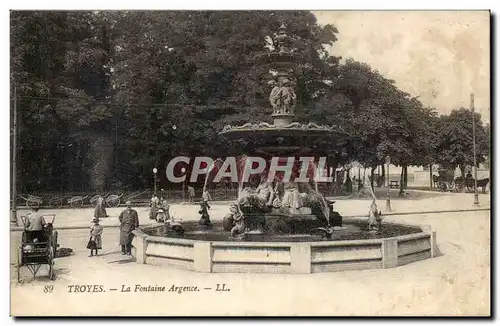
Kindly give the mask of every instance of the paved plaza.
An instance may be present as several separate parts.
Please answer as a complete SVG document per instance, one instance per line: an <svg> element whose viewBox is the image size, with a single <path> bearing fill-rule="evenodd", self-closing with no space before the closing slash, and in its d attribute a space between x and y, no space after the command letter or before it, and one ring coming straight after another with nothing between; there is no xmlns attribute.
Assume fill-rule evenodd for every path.
<svg viewBox="0 0 500 326"><path fill-rule="evenodd" d="M64 227L59 232L59 241L62 247L73 248L73 256L56 259L57 280L51 282L46 277L46 268L35 281L24 271L21 276L22 282L17 284L13 272L11 294L12 315L44 315L48 311L56 315L270 315L489 315L490 308L490 210L468 211L433 214L405 214L420 211L473 210L473 194L447 194L411 191L408 198L391 200L394 215L386 216L386 221L431 225L437 231L437 242L440 253L438 257L391 269L352 271L303 275L248 274L208 274L185 271L170 268L136 264L133 258L121 255L118 245L117 217L120 209L108 209L110 217L104 220L103 248L101 256L89 258L85 246L88 240L88 230L83 228L92 220L92 210L57 210L56 227ZM362 200L338 200L335 207L344 217L366 214L371 200ZM184 286L213 289L199 292L133 292L135 285L148 286ZM179 204L172 207L173 215L186 221L198 219L197 205ZM70 285L102 285L106 292L88 293L69 293ZM11 234L11 271L15 270L15 253L21 233L14 230ZM211 211L212 220L220 219L228 212L228 204L214 204ZM141 224L149 224L148 208L138 208ZM481 208L490 208L490 195L479 195ZM226 284L229 292L215 291L217 285ZM54 285L52 293L43 293L46 285ZM132 292L120 292L123 286L131 286ZM379 204L382 211L385 207L385 199L380 199Z"/></svg>

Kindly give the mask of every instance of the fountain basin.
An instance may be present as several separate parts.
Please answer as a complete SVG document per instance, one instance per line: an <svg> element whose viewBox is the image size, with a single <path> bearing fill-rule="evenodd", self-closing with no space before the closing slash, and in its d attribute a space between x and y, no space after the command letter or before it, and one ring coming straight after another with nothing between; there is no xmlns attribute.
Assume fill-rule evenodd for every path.
<svg viewBox="0 0 500 326"><path fill-rule="evenodd" d="M160 236L148 234L152 228L134 230L133 253L138 263L172 267L187 270L210 273L268 273L301 274L367 269L391 268L437 256L436 233L427 226L419 226L390 223L392 226L412 229L412 233L385 237L383 232L380 237L349 240L338 239L323 241L318 237L311 236L291 235L276 236L265 241L265 235L253 235L252 241L224 240L220 236L208 237L203 235L204 231L200 231L201 237L189 232L182 238L171 236ZM217 223L214 231L207 230L205 234L217 234ZM389 223L384 223L385 228Z"/></svg>

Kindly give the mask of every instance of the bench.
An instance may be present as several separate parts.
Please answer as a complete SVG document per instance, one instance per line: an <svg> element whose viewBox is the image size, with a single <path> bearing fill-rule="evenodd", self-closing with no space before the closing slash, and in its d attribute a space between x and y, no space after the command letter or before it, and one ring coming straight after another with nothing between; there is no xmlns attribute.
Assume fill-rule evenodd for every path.
<svg viewBox="0 0 500 326"><path fill-rule="evenodd" d="M398 188L399 186L399 181L390 181L390 188Z"/></svg>

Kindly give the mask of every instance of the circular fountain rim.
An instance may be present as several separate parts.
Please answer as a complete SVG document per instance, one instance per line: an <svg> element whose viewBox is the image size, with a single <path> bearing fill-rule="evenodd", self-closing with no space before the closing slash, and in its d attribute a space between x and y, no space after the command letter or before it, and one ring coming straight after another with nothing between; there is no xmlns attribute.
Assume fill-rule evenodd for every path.
<svg viewBox="0 0 500 326"><path fill-rule="evenodd" d="M309 273L370 269L391 268L437 256L436 233L429 225L390 222L395 224L421 228L421 232L400 236L372 239L297 242L243 241L213 241L154 236L145 234L141 229L134 230L133 253L138 263L143 264L163 265L196 272L217 273L223 272L250 273L311 274ZM367 220L350 217L351 220ZM247 255L249 249L253 254Z"/></svg>
<svg viewBox="0 0 500 326"><path fill-rule="evenodd" d="M155 223L139 228L143 233L149 237L157 239L158 238L186 242L211 242L222 243L226 242L230 243L249 244L255 243L262 244L290 244L294 243L315 244L324 243L328 244L332 243L363 242L375 242L387 239L398 238L416 235L426 231L426 229L430 229L430 226L426 225L413 224L394 222L385 222L384 225L401 226L412 228L420 228L420 231L402 235L365 239L320 240L322 239L296 242L292 241L251 241L235 238L234 239L222 240L193 239L168 236L149 235L143 230L164 226L164 223ZM350 222L366 222L366 219L354 217L344 218L344 224L350 224ZM197 224L196 221L189 221L189 223ZM219 224L219 221L214 222Z"/></svg>

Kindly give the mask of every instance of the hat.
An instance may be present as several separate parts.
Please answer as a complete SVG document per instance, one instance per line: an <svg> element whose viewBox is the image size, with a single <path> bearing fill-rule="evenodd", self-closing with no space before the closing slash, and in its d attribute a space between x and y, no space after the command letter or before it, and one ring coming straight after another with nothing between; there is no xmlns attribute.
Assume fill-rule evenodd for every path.
<svg viewBox="0 0 500 326"><path fill-rule="evenodd" d="M337 201L328 200L327 203L328 201L328 205L332 205Z"/></svg>
<svg viewBox="0 0 500 326"><path fill-rule="evenodd" d="M98 218L95 218L91 221L94 222L92 223L99 222L99 219Z"/></svg>
<svg viewBox="0 0 500 326"><path fill-rule="evenodd" d="M127 205L131 205L131 201L126 201L125 205L126 204Z"/></svg>
<svg viewBox="0 0 500 326"><path fill-rule="evenodd" d="M158 212L165 212L164 209L160 208L159 210L158 208Z"/></svg>

